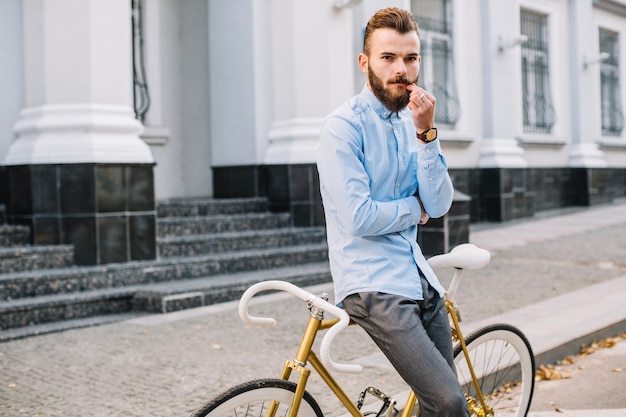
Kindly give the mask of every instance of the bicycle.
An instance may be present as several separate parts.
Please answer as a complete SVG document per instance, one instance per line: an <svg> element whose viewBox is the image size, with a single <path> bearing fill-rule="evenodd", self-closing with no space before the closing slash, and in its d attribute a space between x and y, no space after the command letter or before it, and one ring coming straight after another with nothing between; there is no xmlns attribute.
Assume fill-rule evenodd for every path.
<svg viewBox="0 0 626 417"><path fill-rule="evenodd" d="M327 294L316 296L290 283L283 281L266 281L255 284L246 290L239 303L239 315L243 321L250 324L272 326L276 324L275 319L250 316L248 312L248 303L255 294L269 290L286 291L305 301L310 315L294 360L286 361L280 378L258 379L239 384L223 392L196 411L192 417L265 416L269 417L284 416L324 417L315 399L305 389L311 371L306 364L310 364L352 417L362 417L369 414L361 411L366 394L373 395L383 402L375 417L410 417L419 415L419 405L412 390L404 406L398 410L397 401L371 386L364 390L354 404L330 372L329 368L341 372L358 373L363 369L360 365L335 363L331 357L331 344L336 335L351 323L346 311L328 302ZM454 275L444 298L455 344L454 357L458 377L468 403L470 415L480 417L499 416L524 417L528 412L534 389L535 361L529 341L520 330L508 324L492 324L476 330L464 339L460 326L460 313L454 298L465 270L480 269L490 262L490 253L471 244L461 244L448 253L431 257L428 261L433 268L454 268ZM328 330L320 345L320 358L312 349L318 331ZM299 374L297 382L289 381L294 370ZM324 320L325 311L333 315L334 319Z"/></svg>

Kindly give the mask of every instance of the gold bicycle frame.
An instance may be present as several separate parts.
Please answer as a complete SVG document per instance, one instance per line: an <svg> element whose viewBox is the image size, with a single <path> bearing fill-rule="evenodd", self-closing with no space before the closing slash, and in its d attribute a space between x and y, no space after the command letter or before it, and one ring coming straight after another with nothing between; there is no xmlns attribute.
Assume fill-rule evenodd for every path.
<svg viewBox="0 0 626 417"><path fill-rule="evenodd" d="M324 320L321 315L312 313L309 319L303 336L294 360L286 360L280 379L288 380L294 370L300 374L288 417L296 417L304 394L307 381L311 371L305 367L308 361L329 388L353 417L364 417L361 412L326 368L312 349L313 344L319 331L328 329L337 323L340 319ZM482 417L493 416L493 410L486 404L476 376L470 360L469 354L461 331L458 316L454 302L446 299L445 305L452 322L452 328L453 340L458 340L464 353L478 398L467 398L470 409L470 414ZM410 417L416 403L416 397L412 389L400 417ZM267 417L275 417L278 404L272 401L267 413ZM392 412L392 406L388 412Z"/></svg>

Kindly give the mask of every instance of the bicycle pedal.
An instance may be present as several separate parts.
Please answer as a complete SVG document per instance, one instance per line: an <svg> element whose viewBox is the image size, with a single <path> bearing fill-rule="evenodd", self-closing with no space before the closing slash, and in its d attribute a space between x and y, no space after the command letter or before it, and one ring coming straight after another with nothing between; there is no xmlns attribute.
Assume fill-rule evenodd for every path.
<svg viewBox="0 0 626 417"><path fill-rule="evenodd" d="M396 417L399 411L395 408L396 400L389 396L384 393L378 389L370 386L363 391L360 395L357 403L357 407L360 411L363 405L366 395L369 394L373 396L379 400L383 402L381 407L378 412L363 413L365 415L376 414L376 417Z"/></svg>

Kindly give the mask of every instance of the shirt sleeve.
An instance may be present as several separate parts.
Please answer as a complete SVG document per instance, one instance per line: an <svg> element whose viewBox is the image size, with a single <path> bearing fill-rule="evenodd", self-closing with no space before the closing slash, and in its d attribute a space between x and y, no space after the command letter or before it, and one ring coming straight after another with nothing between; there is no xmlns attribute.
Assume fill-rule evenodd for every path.
<svg viewBox="0 0 626 417"><path fill-rule="evenodd" d="M441 151L439 139L435 141L425 144L418 142L418 169L417 173L418 187L418 193L427 214L433 218L439 218L446 214L452 205L454 191L452 182L448 173L448 167L445 159Z"/></svg>
<svg viewBox="0 0 626 417"><path fill-rule="evenodd" d="M382 235L402 231L418 223L421 215L421 207L414 196L387 201L376 201L371 197L369 176L363 163L364 157L359 129L346 120L339 118L329 118L322 126L317 161L321 190L327 215L333 216L345 233L361 237Z"/></svg>

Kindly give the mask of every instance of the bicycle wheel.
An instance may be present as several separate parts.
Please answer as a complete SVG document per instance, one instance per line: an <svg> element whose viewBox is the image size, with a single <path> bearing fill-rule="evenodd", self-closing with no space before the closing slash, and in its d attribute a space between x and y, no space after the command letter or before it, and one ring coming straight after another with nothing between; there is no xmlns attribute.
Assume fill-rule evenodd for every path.
<svg viewBox="0 0 626 417"><path fill-rule="evenodd" d="M523 417L527 414L532 397L534 387L535 365L533 353L529 343L521 331L512 326L504 324L493 324L472 332L465 340L470 359L487 406L493 409L496 417L504 416ZM470 416L485 416L481 408L462 347L459 342L454 351L454 359L457 369L458 378L470 406Z"/></svg>
<svg viewBox="0 0 626 417"><path fill-rule="evenodd" d="M217 396L195 412L191 417L236 417L266 417L269 405L275 400L279 403L275 417L284 417L288 415L297 385L292 382L280 379L261 379L246 382L233 387ZM298 416L307 417L323 417L323 413L317 403L306 390L299 408Z"/></svg>

